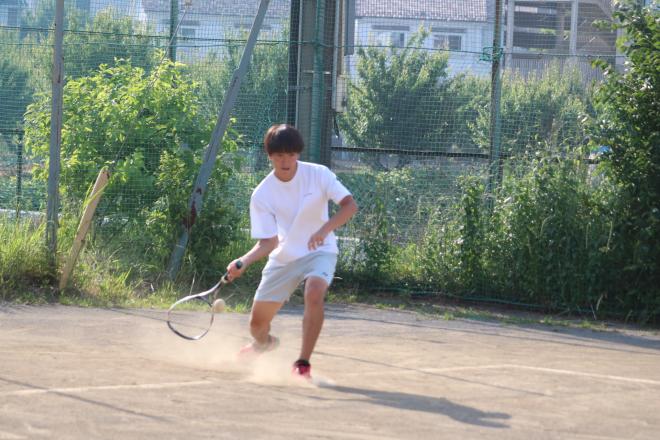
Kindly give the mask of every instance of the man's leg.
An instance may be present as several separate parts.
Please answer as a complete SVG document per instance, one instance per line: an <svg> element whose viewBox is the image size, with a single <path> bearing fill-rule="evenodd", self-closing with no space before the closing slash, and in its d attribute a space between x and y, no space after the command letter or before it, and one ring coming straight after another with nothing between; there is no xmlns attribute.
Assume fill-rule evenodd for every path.
<svg viewBox="0 0 660 440"><path fill-rule="evenodd" d="M321 278L312 276L308 278L305 285L304 300L305 305L304 312L302 346L299 359L309 361L321 330L324 320L324 298L329 286L327 282Z"/></svg>
<svg viewBox="0 0 660 440"><path fill-rule="evenodd" d="M262 345L269 342L270 325L273 318L282 306L282 302L262 301L254 301L253 304L250 319L250 330L251 334L257 343Z"/></svg>

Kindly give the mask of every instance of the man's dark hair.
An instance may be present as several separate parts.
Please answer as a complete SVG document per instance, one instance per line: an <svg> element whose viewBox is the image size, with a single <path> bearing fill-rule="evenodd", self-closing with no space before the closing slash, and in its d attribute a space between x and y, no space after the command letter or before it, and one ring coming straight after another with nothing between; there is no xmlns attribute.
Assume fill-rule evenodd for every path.
<svg viewBox="0 0 660 440"><path fill-rule="evenodd" d="M300 133L295 127L285 124L275 124L267 132L264 138L264 149L268 154L281 153L301 153L304 147L304 142Z"/></svg>

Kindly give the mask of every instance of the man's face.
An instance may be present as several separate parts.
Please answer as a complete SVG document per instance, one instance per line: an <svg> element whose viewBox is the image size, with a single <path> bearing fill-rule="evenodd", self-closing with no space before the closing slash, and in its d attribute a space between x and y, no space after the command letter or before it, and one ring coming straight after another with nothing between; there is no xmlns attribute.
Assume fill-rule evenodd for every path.
<svg viewBox="0 0 660 440"><path fill-rule="evenodd" d="M275 153L268 155L277 176L281 178L292 178L295 173L296 169L296 164L300 156L300 153Z"/></svg>

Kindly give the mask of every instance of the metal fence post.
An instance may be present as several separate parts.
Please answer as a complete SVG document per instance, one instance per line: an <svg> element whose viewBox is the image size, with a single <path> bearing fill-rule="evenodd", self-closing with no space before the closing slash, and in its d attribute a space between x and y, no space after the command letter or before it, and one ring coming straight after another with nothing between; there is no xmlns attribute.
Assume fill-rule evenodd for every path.
<svg viewBox="0 0 660 440"><path fill-rule="evenodd" d="M18 135L16 152L17 156L16 177L16 215L17 221L20 217L20 214L22 202L22 185L23 163L23 136L19 133Z"/></svg>
<svg viewBox="0 0 660 440"><path fill-rule="evenodd" d="M316 5L316 14L314 50L314 55L311 108L310 151L310 160L316 163L320 163L321 159L321 137L323 113L324 77L324 54L325 22L326 0L317 0Z"/></svg>
<svg viewBox="0 0 660 440"><path fill-rule="evenodd" d="M57 236L59 201L60 156L63 106L63 52L64 0L57 0L55 15L55 36L53 56L52 88L51 123L49 159L48 190L47 207L46 241L49 251L52 266L56 267Z"/></svg>
<svg viewBox="0 0 660 440"><path fill-rule="evenodd" d="M213 171L218 152L230 120L230 116L238 95L242 80L246 76L250 61L270 0L261 0L258 11L256 15L238 67L232 76L230 83L225 95L222 107L220 112L208 146L205 152L204 158L195 182L188 206L188 215L183 221L183 229L171 255L167 271L170 279L174 279L180 267L189 239L191 229L202 211L203 200L209 179Z"/></svg>
<svg viewBox="0 0 660 440"><path fill-rule="evenodd" d="M495 5L495 21L494 25L492 63L491 78L491 108L490 131L489 171L487 192L489 199L489 204L491 207L494 200L494 192L501 182L502 177L501 150L501 119L500 115L501 93L501 86L502 30L502 14L503 0L496 0Z"/></svg>
<svg viewBox="0 0 660 440"><path fill-rule="evenodd" d="M171 61L176 61L177 44L177 40L176 35L178 25L179 17L179 0L170 0L170 12L169 37L170 45L168 49L168 54Z"/></svg>

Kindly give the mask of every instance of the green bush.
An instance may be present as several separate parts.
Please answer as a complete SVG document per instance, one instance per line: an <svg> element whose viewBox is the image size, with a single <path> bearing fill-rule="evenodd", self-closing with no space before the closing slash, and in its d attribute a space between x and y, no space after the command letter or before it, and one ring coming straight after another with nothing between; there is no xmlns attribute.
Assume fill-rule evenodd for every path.
<svg viewBox="0 0 660 440"><path fill-rule="evenodd" d="M424 236L421 241L420 264L422 277L421 282L424 286L459 294L470 294L483 291L484 271L483 256L487 246L485 238L487 221L487 212L485 208L485 186L482 178L474 175L461 177L459 185L462 195L455 202L440 210L431 218Z"/></svg>
<svg viewBox="0 0 660 440"><path fill-rule="evenodd" d="M616 184L619 196L615 206L618 220L614 227L612 247L618 261L616 286L621 290L617 298L623 309L641 312L649 319L660 315L660 50L660 13L652 5L642 9L639 2L625 1L614 14L614 24L609 27L622 30L622 36L618 43L619 50L627 56L624 72L618 72L612 67L602 62L598 63L605 70L606 80L599 90L595 98L597 117L592 120L592 144L595 148L608 150L604 156L604 170Z"/></svg>
<svg viewBox="0 0 660 440"><path fill-rule="evenodd" d="M484 255L486 278L503 295L513 295L515 300L544 306L553 309L597 308L609 291L607 282L609 278L607 260L610 250L608 242L612 218L606 207L609 200L607 183L604 190L590 185L587 167L577 154L568 158L562 158L547 154L542 154L532 161L531 167L520 177L512 173L505 181L495 204L493 216L489 221L487 231L487 250Z"/></svg>
<svg viewBox="0 0 660 440"><path fill-rule="evenodd" d="M201 163L203 150L209 140L214 121L200 112L198 85L183 74L181 65L165 60L159 68L148 74L141 68L132 66L129 61L120 60L112 67L103 65L92 75L70 81L65 85L61 167L61 193L64 206L77 212L100 168L107 166L112 170L111 180L103 195L97 211L106 231L121 231L133 241L142 257L157 264L163 264L187 215L187 205L196 173ZM204 212L193 232L189 257L193 263L210 263L209 259L232 237L236 214L218 199L236 163L219 160L209 183ZM26 117L25 145L34 159L48 157L50 125L50 100L44 96L29 108ZM223 141L222 153L236 151L235 133L230 131ZM48 160L34 172L36 179L46 180Z"/></svg>
<svg viewBox="0 0 660 440"><path fill-rule="evenodd" d="M454 136L445 136L455 128L444 123L443 116L450 113L454 102L447 95L452 83L447 79L448 55L441 52L434 52L416 48L429 36L427 30L421 29L408 42L405 48L359 48L357 52L357 80L349 82L348 111L340 116L339 123L351 145L362 148L382 148L408 151L437 149L439 143L452 140Z"/></svg>
<svg viewBox="0 0 660 440"><path fill-rule="evenodd" d="M30 74L29 70L22 61L20 51L10 45L17 42L5 35L0 34L1 46L3 50L7 50L0 61L0 128L5 129L15 129L20 126L27 106L32 100L33 90L30 81ZM6 43L8 47L4 46Z"/></svg>
<svg viewBox="0 0 660 440"><path fill-rule="evenodd" d="M526 78L514 73L505 74L502 80L500 111L501 125L501 151L505 154L520 156L533 153L546 145L562 145L568 148L573 148L581 144L585 137L584 128L580 121L583 116L591 111L590 93L583 85L579 71L575 70L561 71L558 65L553 65L539 76ZM471 125L473 141L482 149L488 151L490 143L491 110L489 103L481 103L477 110L478 115Z"/></svg>
<svg viewBox="0 0 660 440"><path fill-rule="evenodd" d="M613 219L609 205L613 196L609 186L599 187L592 185L588 167L575 153L569 157L540 154L521 170L508 173L494 201L492 215L488 207L483 179L474 177L465 178L462 183L463 195L456 204L431 222L422 243L420 264L423 269L422 283L435 289L447 290L454 294L483 296L509 301L539 305L551 310L563 309L576 310L593 308L595 313L619 311L612 285L610 235Z"/></svg>

